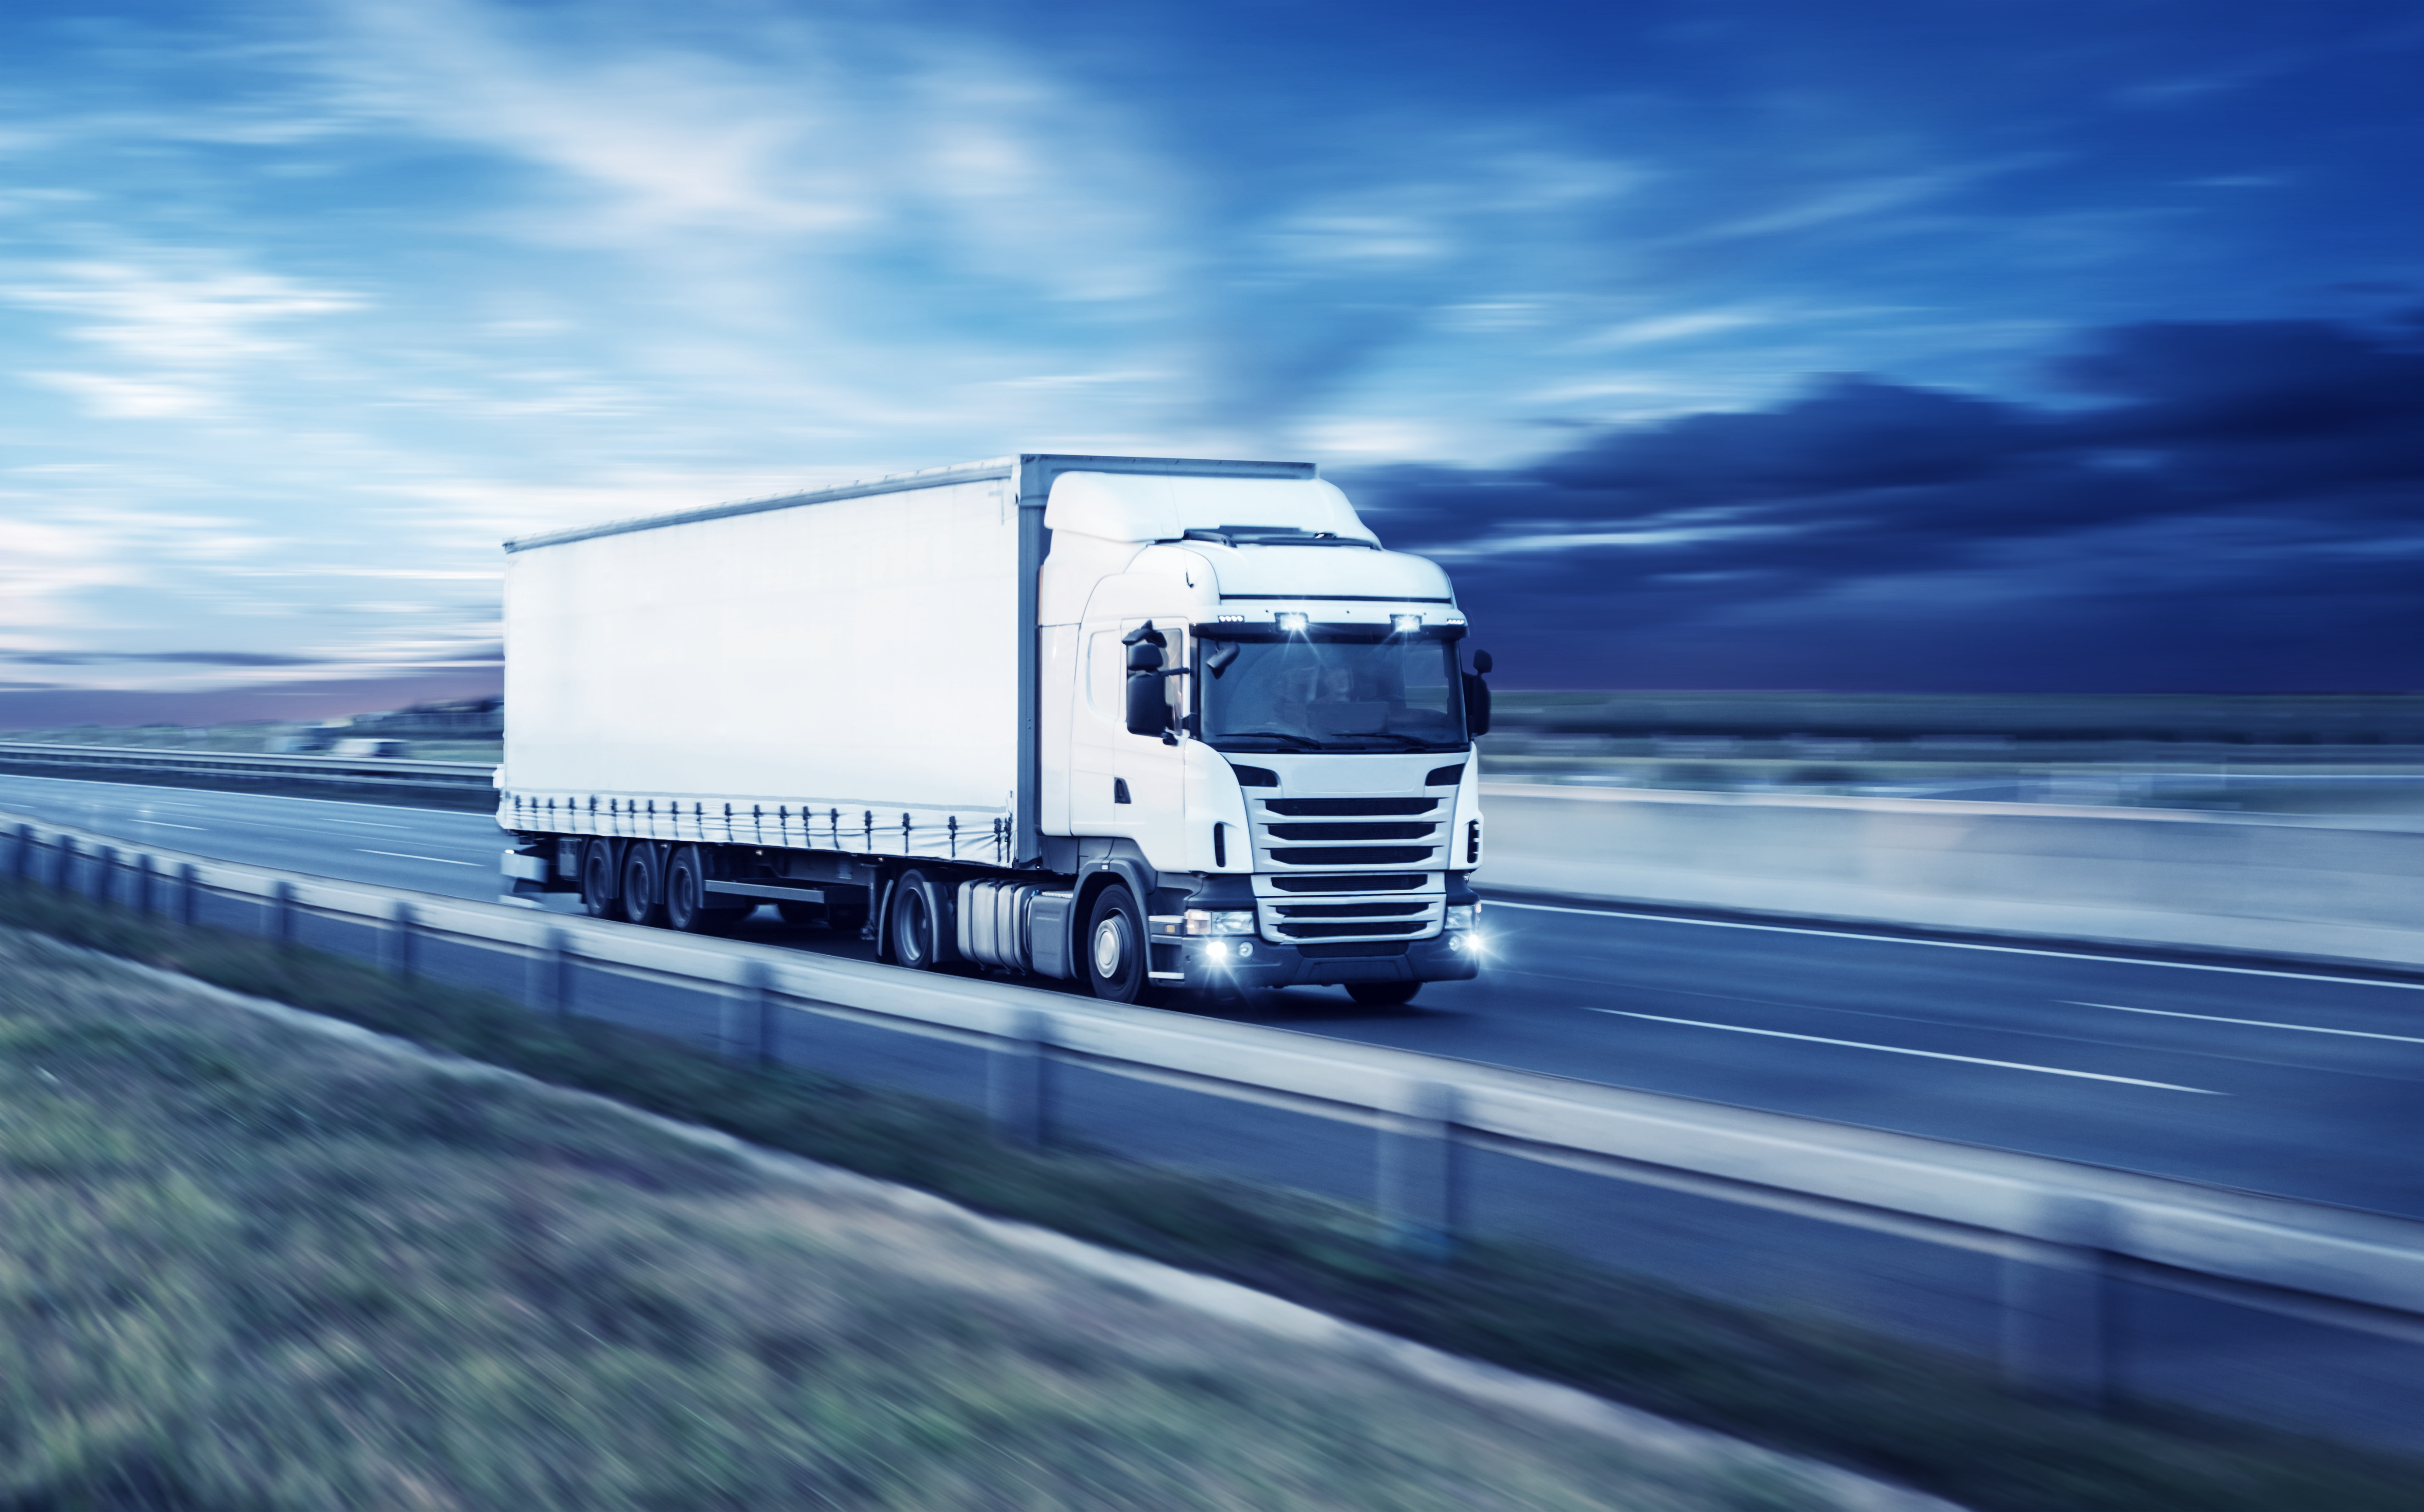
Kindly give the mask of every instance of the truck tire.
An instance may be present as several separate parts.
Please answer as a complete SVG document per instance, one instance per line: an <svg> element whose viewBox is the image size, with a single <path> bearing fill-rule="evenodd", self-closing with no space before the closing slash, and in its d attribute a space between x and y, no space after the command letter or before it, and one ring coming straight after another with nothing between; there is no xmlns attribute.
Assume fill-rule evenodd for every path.
<svg viewBox="0 0 2424 1512"><path fill-rule="evenodd" d="M945 916L938 887L920 870L912 870L902 874L895 887L889 909L889 947L893 963L913 970L935 970L942 960L941 931Z"/></svg>
<svg viewBox="0 0 2424 1512"><path fill-rule="evenodd" d="M647 842L634 842L628 849L622 872L618 906L619 917L633 924L656 926L664 924L660 857L657 846Z"/></svg>
<svg viewBox="0 0 2424 1512"><path fill-rule="evenodd" d="M708 867L697 847L685 845L674 851L666 868L663 890L666 923L677 931L712 935L731 934L749 911L723 904L718 897L704 891Z"/></svg>
<svg viewBox="0 0 2424 1512"><path fill-rule="evenodd" d="M616 881L612 841L594 837L585 843L582 851L581 897L584 911L590 917L606 918L615 917Z"/></svg>
<svg viewBox="0 0 2424 1512"><path fill-rule="evenodd" d="M1096 896L1082 942L1082 972L1095 996L1115 1002L1144 1003L1153 1000L1149 974L1148 932L1145 916L1126 884L1114 883Z"/></svg>
<svg viewBox="0 0 2424 1512"><path fill-rule="evenodd" d="M1351 1000L1362 1007L1396 1007L1411 1002L1422 985L1415 981L1375 981L1348 983L1346 988Z"/></svg>

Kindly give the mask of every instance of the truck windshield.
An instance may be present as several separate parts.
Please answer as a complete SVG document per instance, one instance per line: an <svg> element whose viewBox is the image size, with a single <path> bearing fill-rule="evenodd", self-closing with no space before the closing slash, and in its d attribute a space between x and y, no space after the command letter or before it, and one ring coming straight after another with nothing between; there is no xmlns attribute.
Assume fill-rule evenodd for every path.
<svg viewBox="0 0 2424 1512"><path fill-rule="evenodd" d="M1202 657L1234 645L1237 656L1218 671L1199 674L1201 736L1221 751L1315 750L1347 752L1464 749L1468 743L1452 641L1408 635L1376 642L1294 637L1284 640L1198 640Z"/></svg>

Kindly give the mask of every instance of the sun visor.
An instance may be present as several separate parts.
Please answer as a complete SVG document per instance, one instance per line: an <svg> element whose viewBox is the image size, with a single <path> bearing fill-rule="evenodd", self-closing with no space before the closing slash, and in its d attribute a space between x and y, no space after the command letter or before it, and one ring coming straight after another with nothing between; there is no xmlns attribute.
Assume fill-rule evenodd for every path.
<svg viewBox="0 0 2424 1512"><path fill-rule="evenodd" d="M1044 518L1047 529L1122 542L1175 541L1188 530L1240 526L1289 527L1374 542L1378 540L1337 486L1319 479L1260 479L1071 471L1055 478Z"/></svg>

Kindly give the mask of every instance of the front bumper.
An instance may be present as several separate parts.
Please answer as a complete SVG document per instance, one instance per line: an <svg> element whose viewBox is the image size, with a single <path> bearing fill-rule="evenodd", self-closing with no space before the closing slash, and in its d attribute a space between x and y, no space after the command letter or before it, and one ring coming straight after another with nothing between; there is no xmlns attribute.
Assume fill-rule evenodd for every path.
<svg viewBox="0 0 2424 1512"><path fill-rule="evenodd" d="M1250 990L1302 985L1384 981L1425 981L1466 979L1477 977L1483 953L1476 931L1459 930L1418 940L1372 945L1279 945L1253 936L1157 937L1153 944L1153 969L1163 984L1203 988L1229 986ZM1163 973L1178 973L1177 981Z"/></svg>

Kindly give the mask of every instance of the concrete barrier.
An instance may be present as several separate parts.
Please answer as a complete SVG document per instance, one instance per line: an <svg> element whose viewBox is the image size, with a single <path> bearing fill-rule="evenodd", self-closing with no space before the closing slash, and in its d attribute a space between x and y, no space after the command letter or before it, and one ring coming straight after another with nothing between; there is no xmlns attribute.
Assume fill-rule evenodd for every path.
<svg viewBox="0 0 2424 1512"><path fill-rule="evenodd" d="M1605 900L2174 949L2250 953L2375 967L2424 968L2424 828L2363 827L2330 818L1892 799L1618 790L1485 783L1488 849L1477 881L1484 886Z"/></svg>

